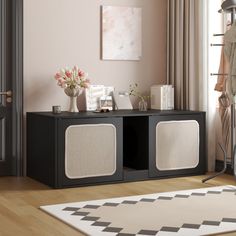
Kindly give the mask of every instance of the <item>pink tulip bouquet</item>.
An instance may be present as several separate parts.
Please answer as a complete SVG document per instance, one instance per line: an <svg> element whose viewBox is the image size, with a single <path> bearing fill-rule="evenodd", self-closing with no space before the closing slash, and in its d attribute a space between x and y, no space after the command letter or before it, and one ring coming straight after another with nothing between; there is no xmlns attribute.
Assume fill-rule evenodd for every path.
<svg viewBox="0 0 236 236"><path fill-rule="evenodd" d="M66 68L61 69L58 73L56 73L54 77L57 81L58 86L62 87L63 88L68 88L72 89L77 88L88 88L90 83L90 80L86 77L88 77L88 74L83 71L76 66L75 66L71 69Z"/></svg>

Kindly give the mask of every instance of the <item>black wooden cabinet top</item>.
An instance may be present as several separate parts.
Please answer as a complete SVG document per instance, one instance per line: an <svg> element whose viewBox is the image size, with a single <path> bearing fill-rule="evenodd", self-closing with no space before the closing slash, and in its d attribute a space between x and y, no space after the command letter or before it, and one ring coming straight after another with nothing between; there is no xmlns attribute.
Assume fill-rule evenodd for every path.
<svg viewBox="0 0 236 236"><path fill-rule="evenodd" d="M64 111L59 114L55 114L51 112L27 112L27 114L35 114L37 115L50 117L57 118L95 118L106 117L110 118L115 117L122 117L143 116L153 116L182 115L189 115L193 114L206 113L204 112L199 111L181 110L150 110L146 111L132 110L114 110L116 111L104 112L105 113L100 112L86 111L81 111L77 113L68 112L64 112Z"/></svg>

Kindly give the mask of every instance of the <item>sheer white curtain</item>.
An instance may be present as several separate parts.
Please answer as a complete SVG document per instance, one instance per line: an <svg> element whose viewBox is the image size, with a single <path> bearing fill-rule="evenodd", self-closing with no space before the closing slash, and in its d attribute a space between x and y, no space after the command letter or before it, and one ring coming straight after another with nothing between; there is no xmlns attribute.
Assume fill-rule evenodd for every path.
<svg viewBox="0 0 236 236"><path fill-rule="evenodd" d="M167 46L168 50L167 57L167 82L175 87L175 109L186 109L208 111L208 95L207 97L208 85L207 81L208 75L208 1L204 0L168 0L168 25ZM213 170L215 161L210 158L208 161L208 169ZM207 112L207 119L209 118Z"/></svg>
<svg viewBox="0 0 236 236"><path fill-rule="evenodd" d="M208 131L209 135L208 140L208 159L212 161L210 162L212 169L214 168L215 158L223 160L223 154L218 144L219 142L223 145L222 134L222 129L221 122L219 114L219 108L218 99L221 94L220 92L215 91L215 87L217 82L218 77L209 75L208 78ZM226 29L226 21L224 21L224 14L221 14L217 11L221 8L222 0L208 0L209 8L209 31L208 33L209 43L223 43L223 37L215 37L214 34L224 33ZM224 73L220 67L220 61L222 53L222 47L209 47L209 73Z"/></svg>

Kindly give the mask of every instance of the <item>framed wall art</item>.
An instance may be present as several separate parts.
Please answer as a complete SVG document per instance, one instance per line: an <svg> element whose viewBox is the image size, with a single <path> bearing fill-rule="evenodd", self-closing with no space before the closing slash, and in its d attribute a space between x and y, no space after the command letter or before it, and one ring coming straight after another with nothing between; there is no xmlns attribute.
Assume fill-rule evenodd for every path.
<svg viewBox="0 0 236 236"><path fill-rule="evenodd" d="M142 55L142 9L135 7L129 7L107 6L102 6L102 60L140 60Z"/></svg>

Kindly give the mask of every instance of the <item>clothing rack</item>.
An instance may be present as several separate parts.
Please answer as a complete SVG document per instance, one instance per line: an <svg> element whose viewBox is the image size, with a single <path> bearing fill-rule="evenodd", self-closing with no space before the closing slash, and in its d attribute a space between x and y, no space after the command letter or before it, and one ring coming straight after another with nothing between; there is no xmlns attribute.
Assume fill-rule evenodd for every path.
<svg viewBox="0 0 236 236"><path fill-rule="evenodd" d="M230 109L231 109L231 128L230 126L231 136L230 140L231 142L231 161L230 163L233 170L234 176L236 176L236 153L235 134L236 130L235 113L235 95L233 101L233 102ZM236 4L236 0L226 0L222 3L221 8L223 8L218 11L220 13L230 13L231 15L231 25L235 22ZM227 168L227 152L225 147L223 147L219 142L219 145L223 153L224 157L224 165L223 169L219 172L202 180L203 183L220 175L225 173L225 172ZM227 76L228 74L215 73L211 73L211 76L215 76L220 75ZM211 46L224 46L224 44L211 44ZM224 36L224 34L213 34L213 36Z"/></svg>
<svg viewBox="0 0 236 236"><path fill-rule="evenodd" d="M213 34L213 36L224 36L224 34Z"/></svg>
<svg viewBox="0 0 236 236"><path fill-rule="evenodd" d="M210 46L224 46L224 44L210 44Z"/></svg>
<svg viewBox="0 0 236 236"><path fill-rule="evenodd" d="M222 73L212 73L209 75L213 76L217 76L221 75L222 76L228 76L228 74Z"/></svg>

